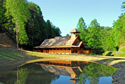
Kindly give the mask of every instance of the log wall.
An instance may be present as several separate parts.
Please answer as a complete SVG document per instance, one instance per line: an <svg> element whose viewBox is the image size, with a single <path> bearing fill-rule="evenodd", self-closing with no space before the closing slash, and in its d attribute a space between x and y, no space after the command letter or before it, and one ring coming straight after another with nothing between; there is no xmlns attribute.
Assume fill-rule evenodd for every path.
<svg viewBox="0 0 125 84"><path fill-rule="evenodd" d="M69 48L51 48L49 49L43 49L43 52L46 53L71 53L71 49Z"/></svg>

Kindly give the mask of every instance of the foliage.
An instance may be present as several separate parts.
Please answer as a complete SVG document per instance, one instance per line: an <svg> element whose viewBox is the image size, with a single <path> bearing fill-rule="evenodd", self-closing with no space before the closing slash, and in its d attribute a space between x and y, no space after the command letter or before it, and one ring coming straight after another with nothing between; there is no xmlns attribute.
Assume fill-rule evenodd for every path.
<svg viewBox="0 0 125 84"><path fill-rule="evenodd" d="M17 41L21 46L29 47L33 47L39 45L45 39L47 39L52 38L56 36L60 36L61 32L59 28L53 25L51 21L49 20L45 21L43 18L42 12L39 6L34 3L30 2L29 2L26 0L0 0L0 32L5 32L13 41ZM101 53L104 51L118 50L118 47L120 51L122 50L120 47L120 46L125 44L125 14L123 13L118 19L117 21L114 21L113 26L113 28L109 27L104 27L99 24L96 19L92 20L88 28L83 18L81 17L78 22L77 27L77 28L81 33L79 34L81 38L85 45L91 48L95 51L97 51L94 53ZM125 6L125 2L123 2L122 7L124 10Z"/></svg>
<svg viewBox="0 0 125 84"><path fill-rule="evenodd" d="M18 70L25 69L28 71L28 77L25 84L36 84L34 83L39 84L43 83L46 84L51 84L52 80L59 78L59 76L54 74L55 73L51 73L47 71L46 71L43 69L42 69L40 65L36 64L27 64L25 65L19 68L21 69ZM23 73L22 71L22 74L20 74L22 78L22 80L23 78L24 80L23 75L25 72ZM24 76L26 79L25 75ZM22 82L21 84L23 84Z"/></svg>
<svg viewBox="0 0 125 84"><path fill-rule="evenodd" d="M84 84L87 79L89 80L90 84L98 84L100 76L101 77L105 77L103 76L107 77L110 76L114 73L116 73L114 72L118 69L112 67L100 64L93 63L89 63L88 65L84 67L83 71L80 75L79 78L81 83L78 84Z"/></svg>
<svg viewBox="0 0 125 84"><path fill-rule="evenodd" d="M114 41L113 32L113 28L109 27L104 27L102 34L101 43L102 41L102 46L105 51L110 50L114 50Z"/></svg>
<svg viewBox="0 0 125 84"><path fill-rule="evenodd" d="M87 41L87 45L93 49L96 50L96 53L102 52L101 49L102 51L102 46L101 37L103 33L102 34L103 28L101 28L99 24L95 18L94 20L91 21L93 22L91 22L89 27L88 28Z"/></svg>
<svg viewBox="0 0 125 84"><path fill-rule="evenodd" d="M34 3L29 2L28 5L30 12L31 16L26 24L26 31L29 38L29 44L27 45L34 47L32 46L36 46L40 45L40 44L44 39L51 38L56 36L60 36L61 33L59 28L54 26L53 24L52 26L52 24L48 19L46 23L44 20L42 14L42 12L39 6Z"/></svg>
<svg viewBox="0 0 125 84"><path fill-rule="evenodd" d="M15 23L16 31L16 35L17 47L18 49L18 43L23 44L28 44L29 37L28 39L27 34L25 30L25 22L27 22L27 20L30 15L29 10L27 5L27 1L25 0L6 0L6 10L7 10L6 14L10 14L11 15L13 20L11 20Z"/></svg>
<svg viewBox="0 0 125 84"><path fill-rule="evenodd" d="M125 21L125 14L121 15L123 16L120 16L118 20L114 22L113 27L113 34L115 42L115 47L119 47L120 45L125 44L125 23L124 25Z"/></svg>
<svg viewBox="0 0 125 84"><path fill-rule="evenodd" d="M66 36L71 36L68 34L66 34Z"/></svg>
<svg viewBox="0 0 125 84"><path fill-rule="evenodd" d="M99 47L100 43L99 39L100 39L99 31L100 27L98 24L97 20L95 18L90 24L90 26L88 28L88 36L87 37L88 43L87 43L89 47L94 48L92 49L97 49Z"/></svg>
<svg viewBox="0 0 125 84"><path fill-rule="evenodd" d="M125 6L125 2L122 3L122 7L124 10Z"/></svg>
<svg viewBox="0 0 125 84"><path fill-rule="evenodd" d="M43 20L42 12L39 6L34 3L28 2L26 1L28 0L6 0L4 5L3 0L0 0L0 32L5 32L13 41L17 42L17 46L19 42L20 47L32 47L40 45L41 42L45 39L51 38L56 36L60 36L61 32L59 28L55 26L48 20L47 22Z"/></svg>
<svg viewBox="0 0 125 84"><path fill-rule="evenodd" d="M80 36L81 39L84 43L86 46L87 40L86 41L87 31L87 27L85 23L83 18L81 17L78 22L77 27L77 28L80 32L79 36Z"/></svg>
<svg viewBox="0 0 125 84"><path fill-rule="evenodd" d="M123 13L118 19L116 22L115 20L113 24L113 28L111 27L106 27L100 26L100 25L97 21L96 19L92 20L89 27L87 28L84 21L82 17L79 19L77 27L80 32L81 32L80 37L86 46L88 46L96 52L94 53L103 53L105 51L109 51L118 50L121 45L125 45L125 23L124 25L125 21L125 13ZM125 2L122 3L122 7L124 10L125 6Z"/></svg>
<svg viewBox="0 0 125 84"><path fill-rule="evenodd" d="M26 29L29 39L29 44L27 44L33 47L35 45L37 45L46 38L48 37L44 36L47 34L44 33L45 29L45 25L46 25L44 20L43 19L42 13L38 5L35 4L30 2L29 4L28 2L28 7L30 11L31 16L26 24Z"/></svg>
<svg viewBox="0 0 125 84"><path fill-rule="evenodd" d="M29 72L28 69L24 68L20 69L17 71L18 77L17 76L18 80L14 83L17 84L26 84L26 80L28 76Z"/></svg>
<svg viewBox="0 0 125 84"><path fill-rule="evenodd" d="M125 52L125 45L120 45L119 51L124 52Z"/></svg>
<svg viewBox="0 0 125 84"><path fill-rule="evenodd" d="M3 30L4 25L3 27L4 20L4 18L5 8L3 7L4 1L3 0L0 0L0 32L4 31Z"/></svg>

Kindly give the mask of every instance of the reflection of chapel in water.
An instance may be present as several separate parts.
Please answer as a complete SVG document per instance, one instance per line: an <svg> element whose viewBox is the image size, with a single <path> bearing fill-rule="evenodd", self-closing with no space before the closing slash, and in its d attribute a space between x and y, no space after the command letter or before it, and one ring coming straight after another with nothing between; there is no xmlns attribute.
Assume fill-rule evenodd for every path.
<svg viewBox="0 0 125 84"><path fill-rule="evenodd" d="M39 63L44 70L50 72L55 73L57 75L62 75L71 76L72 80L73 78L74 80L78 78L81 72L82 72L85 65L89 63L88 62L78 61L44 61L40 63ZM74 82L73 80L72 82Z"/></svg>

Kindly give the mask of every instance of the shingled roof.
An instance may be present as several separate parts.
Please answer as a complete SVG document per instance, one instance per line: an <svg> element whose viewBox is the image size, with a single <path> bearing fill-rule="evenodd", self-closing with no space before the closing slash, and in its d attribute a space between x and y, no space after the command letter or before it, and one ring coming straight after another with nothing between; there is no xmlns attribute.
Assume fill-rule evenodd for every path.
<svg viewBox="0 0 125 84"><path fill-rule="evenodd" d="M71 33L75 33L72 35L70 36L57 37L49 39L45 39L41 44L40 46L36 46L35 48L59 48L72 47L79 47L83 44L84 45L82 41L78 42L74 45L73 44L77 39L78 37L79 39L79 36L75 34L76 33L80 33L77 29L73 29L70 33Z"/></svg>
<svg viewBox="0 0 125 84"><path fill-rule="evenodd" d="M72 33L80 33L80 31L79 31L75 28L71 31L69 32Z"/></svg>
<svg viewBox="0 0 125 84"><path fill-rule="evenodd" d="M34 48L48 48L52 47L53 48L66 47L80 47L80 45L84 42L81 41L79 42L75 45L73 45L74 41L79 37L75 35L71 35L71 36L57 37L49 39L45 39L41 44L41 45Z"/></svg>

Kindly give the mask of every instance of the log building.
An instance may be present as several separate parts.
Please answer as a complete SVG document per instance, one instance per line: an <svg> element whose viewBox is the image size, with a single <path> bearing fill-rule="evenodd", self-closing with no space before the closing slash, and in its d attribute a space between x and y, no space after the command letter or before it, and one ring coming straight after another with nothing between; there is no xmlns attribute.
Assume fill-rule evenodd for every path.
<svg viewBox="0 0 125 84"><path fill-rule="evenodd" d="M92 53L93 51L89 49L85 46L83 42L80 38L78 34L77 36L77 33L81 33L76 29L74 29L70 32L71 34L71 36L56 37L54 38L49 39L45 39L40 46L36 46L35 49L37 52L52 53Z"/></svg>

